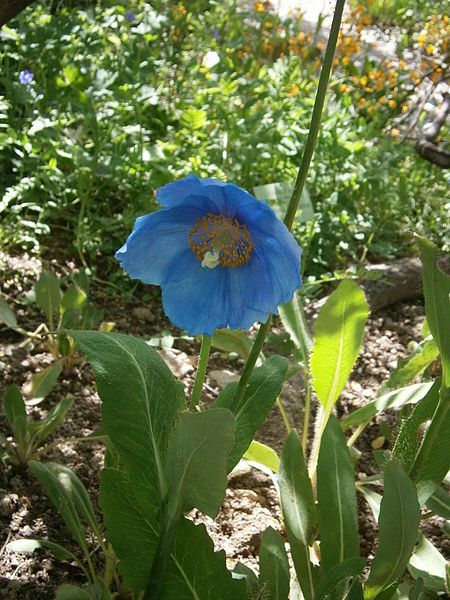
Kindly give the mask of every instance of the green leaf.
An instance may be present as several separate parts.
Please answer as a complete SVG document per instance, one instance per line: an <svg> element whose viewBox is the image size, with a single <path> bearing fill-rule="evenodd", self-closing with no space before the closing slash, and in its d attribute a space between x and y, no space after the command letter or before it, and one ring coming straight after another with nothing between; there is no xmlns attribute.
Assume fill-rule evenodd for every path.
<svg viewBox="0 0 450 600"><path fill-rule="evenodd" d="M331 568L322 578L314 600L340 600L345 597L353 580L361 575L366 562L365 558L349 558Z"/></svg>
<svg viewBox="0 0 450 600"><path fill-rule="evenodd" d="M87 523L98 539L103 539L88 494L80 479L68 467L55 463L41 463L32 459L28 464L30 470L44 488L48 496L59 511L72 535L82 549L87 550L86 535L81 520Z"/></svg>
<svg viewBox="0 0 450 600"><path fill-rule="evenodd" d="M433 383L424 383L414 384L382 395L371 402L351 413L341 420L341 426L344 431L351 427L370 422L370 420L378 414L388 409L398 409L408 404L415 404L425 396L432 387Z"/></svg>
<svg viewBox="0 0 450 600"><path fill-rule="evenodd" d="M364 600L370 600L379 596L380 592L388 588L402 576L412 553L418 536L418 528L420 521L420 511L415 486L403 470L398 461L394 460L387 465L384 476L384 492L379 516L380 542L374 558L365 588Z"/></svg>
<svg viewBox="0 0 450 600"><path fill-rule="evenodd" d="M44 549L45 550L49 550L56 559L61 560L74 561L78 562L78 558L71 552L65 548L59 545L49 541L40 539L20 539L8 543L6 547L9 551L21 553L32 553L36 550Z"/></svg>
<svg viewBox="0 0 450 600"><path fill-rule="evenodd" d="M87 300L87 296L83 290L74 284L68 287L68 288L63 295L61 301L61 315L64 315L66 311L70 310L81 310L85 304Z"/></svg>
<svg viewBox="0 0 450 600"><path fill-rule="evenodd" d="M433 338L428 338L419 344L411 355L407 359L398 362L399 364L390 375L387 381L383 384L382 389L384 391L406 385L422 374L425 369L439 356L439 350L435 341Z"/></svg>
<svg viewBox="0 0 450 600"><path fill-rule="evenodd" d="M268 600L288 600L289 596L290 582L289 562L282 538L278 532L269 526L262 536L259 559L260 569L260 574L259 578L261 585L264 585L264 597Z"/></svg>
<svg viewBox="0 0 450 600"><path fill-rule="evenodd" d="M178 409L185 403L182 384L176 380L157 352L148 346L144 340L121 334L86 331L72 331L70 333L80 348L85 354L96 372L98 392L102 401L102 411L105 429L111 441L119 453L137 501L144 514L148 511L152 514L154 509L159 507L167 492L167 484L163 468L168 433L172 429Z"/></svg>
<svg viewBox="0 0 450 600"><path fill-rule="evenodd" d="M15 329L17 326L17 321L14 313L9 306L5 300L0 295L0 323L2 322L6 324L10 328Z"/></svg>
<svg viewBox="0 0 450 600"><path fill-rule="evenodd" d="M227 482L227 457L233 443L234 418L230 411L223 409L211 409L206 412L200 413L187 413L181 414L175 427L169 437L166 465L166 475L169 485L169 514L178 518L182 512L190 511L194 507L213 518L217 515L224 498Z"/></svg>
<svg viewBox="0 0 450 600"><path fill-rule="evenodd" d="M336 418L331 415L322 437L319 454L317 470L317 488L319 527L321 543L321 564L324 574L334 566L341 563L346 559L359 556L359 544L356 505L355 478L353 462L344 436Z"/></svg>
<svg viewBox="0 0 450 600"><path fill-rule="evenodd" d="M99 597L96 589L91 586L87 588L83 588L70 584L64 584L56 590L55 600L101 600L105 600L110 596L103 597Z"/></svg>
<svg viewBox="0 0 450 600"><path fill-rule="evenodd" d="M241 579L245 580L247 586L247 590L249 598L257 597L260 589L259 581L254 571L244 564L240 562L238 562L232 572L233 578L237 579Z"/></svg>
<svg viewBox="0 0 450 600"><path fill-rule="evenodd" d="M447 520L450 520L450 496L448 492L442 487L436 489L432 496L428 499L426 504L427 508L431 510L435 514L440 516Z"/></svg>
<svg viewBox="0 0 450 600"><path fill-rule="evenodd" d="M198 109L193 108L195 107L190 107L184 111L181 118L182 125L186 128L190 130L197 130L202 129L205 125L207 121L207 114L204 110Z"/></svg>
<svg viewBox="0 0 450 600"><path fill-rule="evenodd" d="M426 538L420 533L419 539L408 565L408 569L410 573L415 579L422 578L426 589L438 592L446 592L446 571L447 561L435 546Z"/></svg>
<svg viewBox="0 0 450 600"><path fill-rule="evenodd" d="M441 356L443 371L443 384L446 388L450 388L450 336L448 333L450 309L450 276L446 275L439 267L437 263L440 253L439 249L432 243L422 238L416 236L416 240L418 244L421 258L423 265L423 278L425 302L425 307L428 325L432 335L438 346Z"/></svg>
<svg viewBox="0 0 450 600"><path fill-rule="evenodd" d="M280 461L275 451L268 446L260 442L253 440L243 456L244 459L257 463L271 470L272 472L277 473L279 469Z"/></svg>
<svg viewBox="0 0 450 600"><path fill-rule="evenodd" d="M317 524L317 513L314 501L312 487L298 434L293 430L286 441L282 452L279 479L279 484L281 503L287 536L290 544L295 568L301 589L306 600L312 600L314 596L314 569L309 556L309 545L312 545L315 536Z"/></svg>
<svg viewBox="0 0 450 600"><path fill-rule="evenodd" d="M298 295L294 295L293 299L289 302L283 305L279 306L279 315L286 330L289 334L295 346L300 352L305 366L308 364L309 356L312 346L312 341L309 333L303 308L299 301Z"/></svg>
<svg viewBox="0 0 450 600"><path fill-rule="evenodd" d="M72 397L63 398L40 422L34 425L38 425L34 443L36 447L40 445L63 421L67 412L72 404Z"/></svg>
<svg viewBox="0 0 450 600"><path fill-rule="evenodd" d="M234 330L227 328L216 330L211 340L212 346L226 352L233 352L237 354L243 359L247 358L252 347L252 344L246 333L240 330Z"/></svg>
<svg viewBox="0 0 450 600"><path fill-rule="evenodd" d="M33 405L38 404L43 401L46 396L51 392L57 381L62 371L63 366L63 362L60 360L48 366L38 373L32 375L29 383L26 387L26 393Z"/></svg>
<svg viewBox="0 0 450 600"><path fill-rule="evenodd" d="M148 512L144 513L140 510L125 472L109 468L104 468L101 473L100 492L99 500L105 523L107 538L111 543L119 560L118 569L132 589L137 592L142 591L146 587L159 538L159 511L155 508L152 513Z"/></svg>
<svg viewBox="0 0 450 600"><path fill-rule="evenodd" d="M17 438L24 439L26 432L26 428L27 416L25 404L20 390L17 385L13 385L8 388L3 400L3 407L5 415L12 430Z"/></svg>
<svg viewBox="0 0 450 600"><path fill-rule="evenodd" d="M35 286L36 302L46 315L49 322L52 323L54 315L59 311L61 298L60 283L58 278L50 272L43 271Z"/></svg>
<svg viewBox="0 0 450 600"><path fill-rule="evenodd" d="M233 579L231 572L226 569L226 556L224 551L214 552L214 545L203 524L197 525L186 519L182 519L178 525L174 542L172 548L169 566L164 579L160 600L247 600L246 585L243 580Z"/></svg>
<svg viewBox="0 0 450 600"><path fill-rule="evenodd" d="M423 423L431 419L436 409L439 399L439 393L440 381L436 380L426 395L418 403L408 418L402 422L401 427L392 452L392 457L397 459L406 473L409 473L414 462L418 446L420 428Z"/></svg>
<svg viewBox="0 0 450 600"><path fill-rule="evenodd" d="M349 376L362 345L365 325L368 317L369 309L362 290L352 280L343 280L321 309L315 324L315 334L311 360L311 371L314 388L319 399L324 408L326 417L330 414L333 406L340 394Z"/></svg>
<svg viewBox="0 0 450 600"><path fill-rule="evenodd" d="M226 408L232 412L235 417L234 445L229 457L228 468L229 472L237 464L250 445L256 432L263 423L269 410L273 405L282 388L287 372L288 360L279 356L272 356L266 360L262 366L255 369L251 375L247 389L241 402L237 405L235 401L235 396L238 384L237 382L231 382L225 387L213 404L213 408Z"/></svg>

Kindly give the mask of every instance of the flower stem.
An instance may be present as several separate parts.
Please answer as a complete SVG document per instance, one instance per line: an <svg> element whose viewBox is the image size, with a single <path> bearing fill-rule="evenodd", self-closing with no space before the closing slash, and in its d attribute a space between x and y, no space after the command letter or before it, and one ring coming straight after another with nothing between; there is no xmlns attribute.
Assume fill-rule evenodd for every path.
<svg viewBox="0 0 450 600"><path fill-rule="evenodd" d="M211 338L203 334L202 339L201 348L199 357L197 371L191 398L191 408L195 409L198 406L204 382L211 346Z"/></svg>
<svg viewBox="0 0 450 600"><path fill-rule="evenodd" d="M306 180L317 139L325 98L333 62L344 6L346 0L337 0L320 76L307 140L301 161L293 193L288 206L284 220L287 227L291 230ZM270 326L271 316L266 323L262 324L257 335L250 353L248 357L241 377L238 386L235 398L236 405L242 401L248 381L261 351Z"/></svg>
<svg viewBox="0 0 450 600"><path fill-rule="evenodd" d="M292 196L286 213L284 221L288 228L291 229L306 181L307 176L317 139L325 98L333 62L345 1L346 0L337 0L334 13L318 85L308 136L302 157Z"/></svg>

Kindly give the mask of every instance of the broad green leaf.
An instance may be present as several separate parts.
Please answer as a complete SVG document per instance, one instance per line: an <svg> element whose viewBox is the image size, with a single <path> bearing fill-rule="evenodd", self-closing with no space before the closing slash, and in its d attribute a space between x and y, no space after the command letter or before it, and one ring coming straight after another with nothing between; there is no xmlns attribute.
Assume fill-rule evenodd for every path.
<svg viewBox="0 0 450 600"><path fill-rule="evenodd" d="M438 266L438 260L440 253L439 249L433 244L427 240L416 236L416 240L418 244L420 253L421 260L423 264L423 279L425 302L425 307L428 325L432 335L439 349L441 356L443 371L443 384L446 388L450 388L450 337L449 333L450 311L450 276L445 274Z"/></svg>
<svg viewBox="0 0 450 600"><path fill-rule="evenodd" d="M244 459L260 464L265 467L276 473L278 472L280 463L278 456L274 450L268 446L260 442L253 440L243 456Z"/></svg>
<svg viewBox="0 0 450 600"><path fill-rule="evenodd" d="M305 366L308 364L310 351L312 347L312 343L302 305L301 304L298 295L294 295L293 299L289 302L279 307L279 314L285 329L289 334L295 346L300 352Z"/></svg>
<svg viewBox="0 0 450 600"><path fill-rule="evenodd" d="M90 591L71 584L65 584L56 589L55 600L97 600L97 596Z"/></svg>
<svg viewBox="0 0 450 600"><path fill-rule="evenodd" d="M426 504L427 508L431 510L435 514L440 516L447 520L450 520L450 494L442 487L436 489L432 496L428 499Z"/></svg>
<svg viewBox="0 0 450 600"><path fill-rule="evenodd" d="M256 432L262 424L280 392L286 377L288 362L285 358L278 356L272 356L266 360L262 366L255 369L250 377L249 384L242 400L238 405L235 401L235 396L238 384L237 382L231 382L225 387L213 404L213 408L226 408L232 412L235 417L234 445L229 457L228 468L229 472L237 464L250 445Z"/></svg>
<svg viewBox="0 0 450 600"><path fill-rule="evenodd" d="M340 600L345 597L353 580L357 578L362 574L366 561L364 558L350 558L345 560L341 563L336 565L331 569L322 577L316 594L313 600Z"/></svg>
<svg viewBox="0 0 450 600"><path fill-rule="evenodd" d="M240 330L233 330L228 328L216 330L211 340L212 346L226 352L233 352L237 354L243 359L247 358L252 347L252 343L246 333Z"/></svg>
<svg viewBox="0 0 450 600"><path fill-rule="evenodd" d="M160 600L247 600L246 585L243 580L233 579L231 572L226 569L226 556L224 551L214 552L214 545L203 524L197 525L186 519L182 519L178 525L172 549L169 566L164 579Z"/></svg>
<svg viewBox="0 0 450 600"><path fill-rule="evenodd" d="M104 468L101 473L100 492L99 500L103 515L106 529L106 536L111 543L119 560L118 568L131 588L137 592L145 589L149 576L159 537L159 517L158 510L154 509L153 513L148 512L144 513L139 508L130 483L125 473L116 469Z"/></svg>
<svg viewBox="0 0 450 600"><path fill-rule="evenodd" d="M119 453L141 510L152 513L166 496L167 486L163 467L168 433L172 429L178 409L184 404L183 385L176 380L157 352L148 346L144 340L121 334L86 331L72 331L71 334L80 348L85 354L96 372L98 392L102 401L102 413L106 432Z"/></svg>
<svg viewBox="0 0 450 600"><path fill-rule="evenodd" d="M341 420L341 426L344 431L351 427L370 422L370 420L378 414L388 409L398 409L408 404L415 404L427 394L433 385L431 382L414 384L382 395L364 406L351 413Z"/></svg>
<svg viewBox="0 0 450 600"><path fill-rule="evenodd" d="M96 534L100 535L95 516L86 491L82 483L70 469L55 463L42 463L32 460L28 463L31 472L44 488L48 496L60 513L73 537L86 554L88 551L85 531L80 519L82 519L88 523Z"/></svg>
<svg viewBox="0 0 450 600"><path fill-rule="evenodd" d="M401 386L404 386L412 381L417 377L422 374L425 369L439 356L439 350L435 341L431 336L418 345L412 354L404 360L399 361L399 364L390 375L387 381L383 384L382 389L384 391L391 389L395 389Z"/></svg>
<svg viewBox="0 0 450 600"><path fill-rule="evenodd" d="M3 406L4 412L10 426L16 437L23 439L25 435L27 416L25 404L20 389L15 385L13 385L8 388L3 400Z"/></svg>
<svg viewBox="0 0 450 600"><path fill-rule="evenodd" d="M422 578L426 589L438 592L446 592L446 569L447 561L435 546L426 538L420 533L418 543L415 548L414 553L411 558L408 565L408 569L410 573L415 579Z"/></svg>
<svg viewBox="0 0 450 600"><path fill-rule="evenodd" d="M269 526L262 536L259 559L260 569L260 585L264 586L264 597L268 600L288 600L289 596L290 580L289 563L283 540L278 532Z"/></svg>
<svg viewBox="0 0 450 600"><path fill-rule="evenodd" d="M71 552L65 548L59 545L49 541L40 539L20 539L8 543L6 547L9 551L21 553L32 553L36 550L44 549L45 550L49 550L53 555L53 556L59 560L65 560L78 562L78 558Z"/></svg>
<svg viewBox="0 0 450 600"><path fill-rule="evenodd" d="M37 446L41 444L63 421L67 412L71 406L72 402L72 397L68 397L64 398L43 418L41 422L35 423L34 425L38 424L35 441L35 445Z"/></svg>
<svg viewBox="0 0 450 600"><path fill-rule="evenodd" d="M411 477L417 486L417 491L420 505L422 506L434 492L442 481L450 469L450 413L449 409L450 401L450 388L441 387L439 403L428 428L425 434L411 470Z"/></svg>
<svg viewBox="0 0 450 600"><path fill-rule="evenodd" d="M245 580L247 587L248 595L250 598L257 597L260 589L258 578L253 570L244 564L240 562L238 562L232 572L233 578L237 579L241 579Z"/></svg>
<svg viewBox="0 0 450 600"><path fill-rule="evenodd" d="M404 572L418 538L418 528L420 521L420 511L415 486L403 470L398 461L394 460L387 465L384 476L384 492L381 504L379 520L380 536L380 543L373 560L368 579L366 583L364 596L365 600L371 600L378 597L380 593L398 580Z"/></svg>
<svg viewBox="0 0 450 600"><path fill-rule="evenodd" d="M17 321L14 313L5 300L0 295L0 323L5 323L8 327L13 329L17 327Z"/></svg>
<svg viewBox="0 0 450 600"><path fill-rule="evenodd" d="M405 472L409 473L414 462L420 438L419 433L421 424L431 419L436 409L439 399L439 393L440 381L436 380L425 397L419 401L410 415L407 419L403 421L392 452L392 457L398 459Z"/></svg>
<svg viewBox="0 0 450 600"><path fill-rule="evenodd" d="M317 513L314 501L312 487L298 434L293 430L286 441L282 452L279 479L279 484L281 503L287 536L290 543L295 568L302 592L306 600L312 600L314 596L314 569L309 557L309 547L314 540L317 524Z"/></svg>
<svg viewBox="0 0 450 600"><path fill-rule="evenodd" d="M347 380L362 346L365 325L369 314L369 309L362 290L352 280L343 280L321 309L315 324L315 333L311 359L311 370L313 385L317 395L325 411L325 416L329 415Z"/></svg>
<svg viewBox="0 0 450 600"><path fill-rule="evenodd" d="M81 310L87 301L87 297L84 291L75 284L68 287L68 289L64 293L61 300L61 315L64 315L66 311L71 310Z"/></svg>
<svg viewBox="0 0 450 600"><path fill-rule="evenodd" d="M169 509L169 513L178 518L182 512L188 511L195 507L213 518L217 515L224 498L227 482L227 457L233 443L234 418L230 411L223 409L211 409L202 413L182 413L169 437L166 465L166 476L169 487L169 507L173 507L173 512Z"/></svg>
<svg viewBox="0 0 450 600"><path fill-rule="evenodd" d="M36 373L31 376L29 384L26 385L25 391L30 400L33 405L37 404L43 401L45 397L49 394L55 385L62 371L63 366L63 362L60 360L53 363L38 373Z"/></svg>
<svg viewBox="0 0 450 600"><path fill-rule="evenodd" d="M346 441L338 422L336 418L331 415L322 437L319 454L317 470L317 488L319 527L321 543L321 562L322 572L325 573L333 567L347 559L359 556L359 548L354 467Z"/></svg>
<svg viewBox="0 0 450 600"><path fill-rule="evenodd" d="M49 322L52 323L54 317L59 310L61 298L60 283L58 278L50 272L43 271L35 286L36 302L46 315Z"/></svg>

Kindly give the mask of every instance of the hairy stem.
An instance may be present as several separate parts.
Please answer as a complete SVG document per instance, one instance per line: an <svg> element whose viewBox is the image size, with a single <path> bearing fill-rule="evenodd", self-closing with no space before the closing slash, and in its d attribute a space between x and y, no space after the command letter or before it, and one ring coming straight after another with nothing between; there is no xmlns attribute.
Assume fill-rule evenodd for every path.
<svg viewBox="0 0 450 600"><path fill-rule="evenodd" d="M211 338L203 334L196 376L192 393L191 402L191 408L195 409L198 406L201 394L206 373L207 365L211 347Z"/></svg>

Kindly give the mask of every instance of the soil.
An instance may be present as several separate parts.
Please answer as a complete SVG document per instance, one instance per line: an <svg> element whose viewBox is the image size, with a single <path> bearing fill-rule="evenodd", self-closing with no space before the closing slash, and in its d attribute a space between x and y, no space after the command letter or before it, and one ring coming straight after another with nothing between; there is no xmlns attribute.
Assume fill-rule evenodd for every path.
<svg viewBox="0 0 450 600"><path fill-rule="evenodd" d="M0 598L41 599L53 598L58 585L69 582L83 584L83 575L75 564L55 560L48 554L22 555L5 549L9 541L25 537L45 538L78 552L57 512L29 471L5 467L0 475ZM194 511L190 517L206 524L217 549L224 548L230 567L240 561L255 569L262 532L269 526L282 531L281 516L276 488L271 475L242 461L231 474L223 506L217 518L213 520ZM99 474L102 466L104 447L101 442L75 442L71 438L89 435L101 425L100 404L91 367L80 360L69 372L63 373L54 389L39 406L28 406L30 416L37 419L51 409L59 399L70 393L74 398L72 407L63 423L50 439L41 459L61 463L71 468L84 483L94 504L98 494ZM412 304L404 303L379 312L370 318L362 352L337 407L339 417L368 402L399 360L408 353L408 343L421 340L421 327L424 317L424 306L420 302ZM199 347L198 341L185 338L170 325L162 311L158 289L138 287L130 299L111 295L106 288L95 284L90 298L94 305L105 310L105 321L115 322L115 331L151 338L161 336L163 331L170 331L175 339L173 349L163 351L188 391L192 388L195 360ZM39 343L24 342L23 336L0 325L0 398L11 383L23 387L32 373L39 371L52 360ZM32 332L42 320L39 310L21 303L24 295L32 286L40 270L40 263L24 255L17 257L0 257L1 291L14 306L20 326ZM380 423L384 420L391 429L395 424L395 415L387 414L375 419L355 444L362 455L356 463L357 477L376 473L372 443L388 449L389 441L381 437ZM282 396L282 401L291 421L302 431L304 384L300 374L287 381ZM367 505L358 497L361 551L364 556L372 556L377 535L377 526ZM287 435L278 409L274 408L256 438L279 452ZM422 531L446 554L450 554L450 542L442 533L442 520L435 516L423 521ZM212 352L209 373L227 371L230 377L240 372L242 361L222 352ZM221 383L209 376L204 387L203 402L208 403L219 393ZM68 263L62 268L54 263L45 267L63 275L74 268ZM0 414L0 432L9 437L10 432L4 416ZM273 332L280 333L279 324L275 321Z"/></svg>

